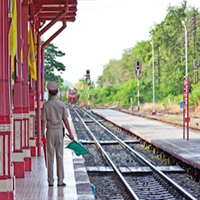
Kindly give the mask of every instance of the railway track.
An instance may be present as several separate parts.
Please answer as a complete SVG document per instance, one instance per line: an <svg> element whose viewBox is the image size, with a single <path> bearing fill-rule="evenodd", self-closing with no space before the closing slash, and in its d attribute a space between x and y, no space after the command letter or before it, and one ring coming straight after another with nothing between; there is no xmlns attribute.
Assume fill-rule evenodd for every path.
<svg viewBox="0 0 200 200"><path fill-rule="evenodd" d="M87 168L91 181L94 185L99 184L103 187L101 191L98 186L97 195L97 199L107 199L109 195L109 199L183 199L196 199L180 186L162 172L163 168L153 165L151 161L145 158L130 146L138 142L134 137L127 133L117 130L113 132L102 124L102 119L97 118L77 107L70 110L75 124L76 122L76 130L81 129L81 126L86 127L80 131L79 137L82 141L83 144L91 153L84 156ZM169 172L170 168L168 168Z"/></svg>

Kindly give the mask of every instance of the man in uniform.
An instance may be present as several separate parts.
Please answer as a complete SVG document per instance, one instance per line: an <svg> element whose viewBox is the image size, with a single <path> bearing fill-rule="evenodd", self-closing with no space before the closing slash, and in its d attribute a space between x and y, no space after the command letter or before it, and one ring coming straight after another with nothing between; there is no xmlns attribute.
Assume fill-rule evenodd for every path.
<svg viewBox="0 0 200 200"><path fill-rule="evenodd" d="M63 182L64 178L63 156L63 121L69 133L69 138L74 141L74 137L69 126L67 110L65 105L62 101L57 98L58 89L59 85L56 81L52 81L47 84L47 89L49 90L50 100L49 100L43 104L42 113L41 111L42 127L42 135L45 136L45 126L47 129L46 135L47 147L47 162L48 178L48 182L50 187L53 186L54 179L53 176L54 154L54 150L56 154L57 168L58 186L65 186L67 185ZM47 121L47 127L46 124L46 123Z"/></svg>

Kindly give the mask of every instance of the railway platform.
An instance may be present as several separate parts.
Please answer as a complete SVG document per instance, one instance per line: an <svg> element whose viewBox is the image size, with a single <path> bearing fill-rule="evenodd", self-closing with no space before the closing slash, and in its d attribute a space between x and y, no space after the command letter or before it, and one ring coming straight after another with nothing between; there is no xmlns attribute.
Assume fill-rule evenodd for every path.
<svg viewBox="0 0 200 200"><path fill-rule="evenodd" d="M56 177L56 161L54 157L55 164L54 162L54 179L55 179L53 188L48 186L47 177L47 170L45 164L44 154L43 151L41 156L32 157L32 171L25 172L25 178L17 178L15 188L15 200L75 200L95 200L94 195L92 187L89 180L86 168L84 164L84 158L81 156L77 156L74 152L69 149L65 148L70 141L66 136L64 139L64 171L65 177L64 182L66 183L66 187L58 187ZM70 126L72 131L75 136L75 141L77 138L73 124L71 120L69 120Z"/></svg>
<svg viewBox="0 0 200 200"><path fill-rule="evenodd" d="M194 169L197 169L198 173L200 169L200 133L196 132L190 130L189 135L189 140L183 139L183 128L166 124L161 122L140 117L131 115L117 111L109 109L92 109L92 112L100 116L122 128L133 133L135 135L147 142L160 149L187 164L194 167ZM197 175L200 177L200 174Z"/></svg>

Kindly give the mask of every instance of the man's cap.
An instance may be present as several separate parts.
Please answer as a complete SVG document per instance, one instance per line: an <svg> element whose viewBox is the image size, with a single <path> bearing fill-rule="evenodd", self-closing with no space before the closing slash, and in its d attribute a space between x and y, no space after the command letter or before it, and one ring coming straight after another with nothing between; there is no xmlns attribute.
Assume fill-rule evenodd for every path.
<svg viewBox="0 0 200 200"><path fill-rule="evenodd" d="M58 89L59 85L56 81L52 81L47 84L47 89L51 91L54 91Z"/></svg>

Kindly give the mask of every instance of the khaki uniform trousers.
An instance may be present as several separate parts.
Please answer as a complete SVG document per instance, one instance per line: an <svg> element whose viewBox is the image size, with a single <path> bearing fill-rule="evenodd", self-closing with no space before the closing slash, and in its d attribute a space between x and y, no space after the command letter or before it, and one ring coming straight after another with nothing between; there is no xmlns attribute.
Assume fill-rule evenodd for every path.
<svg viewBox="0 0 200 200"><path fill-rule="evenodd" d="M54 180L53 176L54 166L54 153L56 154L57 172L58 184L62 184L64 179L64 175L63 158L63 136L62 127L59 129L47 129L46 137L47 139L47 162L48 178L48 182L49 184L53 184Z"/></svg>

